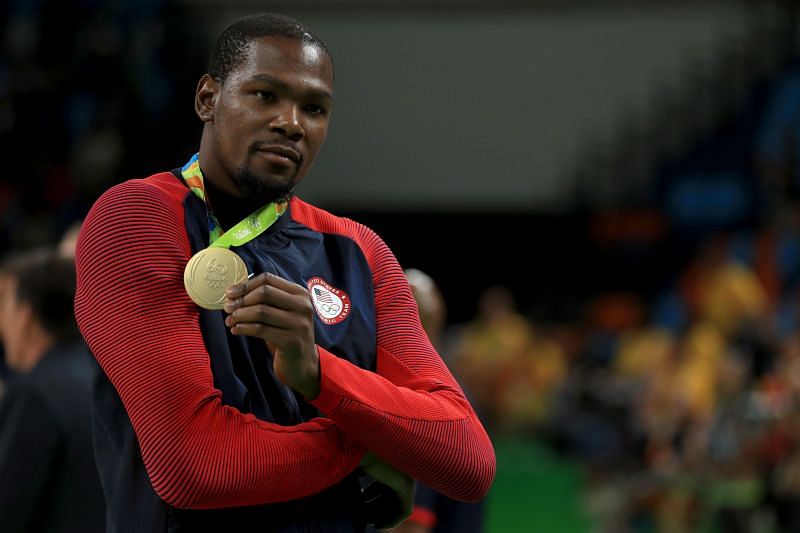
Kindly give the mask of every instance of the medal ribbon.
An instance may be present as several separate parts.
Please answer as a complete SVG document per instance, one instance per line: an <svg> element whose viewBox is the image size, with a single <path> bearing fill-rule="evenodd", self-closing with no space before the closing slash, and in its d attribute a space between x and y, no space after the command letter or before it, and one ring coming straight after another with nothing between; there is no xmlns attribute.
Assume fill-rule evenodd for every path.
<svg viewBox="0 0 800 533"><path fill-rule="evenodd" d="M181 175L192 192L202 200L206 205L208 219L210 247L230 248L232 246L240 246L255 238L275 223L288 207L288 202L270 203L254 212L224 233L217 219L209 209L205 191L202 172L199 165L197 153L181 168Z"/></svg>

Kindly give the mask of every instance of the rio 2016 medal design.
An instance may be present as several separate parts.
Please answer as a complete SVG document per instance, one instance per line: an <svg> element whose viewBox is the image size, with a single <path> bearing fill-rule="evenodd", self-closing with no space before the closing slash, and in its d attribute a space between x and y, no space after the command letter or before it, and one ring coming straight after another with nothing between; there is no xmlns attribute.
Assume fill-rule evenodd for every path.
<svg viewBox="0 0 800 533"><path fill-rule="evenodd" d="M226 291L229 287L247 280L247 268L244 262L237 254L226 248L216 247L210 247L195 254L186 265L184 273L184 284L187 292L192 300L198 305L206 309L213 310L223 309L226 298Z"/></svg>

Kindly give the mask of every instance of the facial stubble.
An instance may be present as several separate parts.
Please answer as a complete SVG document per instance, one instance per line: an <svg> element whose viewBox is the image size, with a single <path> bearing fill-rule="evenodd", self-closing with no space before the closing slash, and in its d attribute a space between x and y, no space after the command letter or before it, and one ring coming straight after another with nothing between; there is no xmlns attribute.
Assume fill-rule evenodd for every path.
<svg viewBox="0 0 800 533"><path fill-rule="evenodd" d="M262 178L252 170L252 161L255 151L251 149L248 154L248 159L231 177L239 192L242 202L249 208L256 209L273 202L280 202L287 201L294 195L294 187L296 180L297 168L291 178L281 183L276 183L277 180L268 180Z"/></svg>

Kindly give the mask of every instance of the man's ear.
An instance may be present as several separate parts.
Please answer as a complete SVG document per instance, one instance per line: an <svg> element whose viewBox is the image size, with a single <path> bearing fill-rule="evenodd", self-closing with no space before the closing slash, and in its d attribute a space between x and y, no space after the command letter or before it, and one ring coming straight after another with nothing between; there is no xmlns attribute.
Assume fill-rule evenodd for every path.
<svg viewBox="0 0 800 533"><path fill-rule="evenodd" d="M195 111L202 122L209 122L213 121L214 107L221 87L219 81L213 78L209 74L204 74L199 81L196 91L195 104Z"/></svg>

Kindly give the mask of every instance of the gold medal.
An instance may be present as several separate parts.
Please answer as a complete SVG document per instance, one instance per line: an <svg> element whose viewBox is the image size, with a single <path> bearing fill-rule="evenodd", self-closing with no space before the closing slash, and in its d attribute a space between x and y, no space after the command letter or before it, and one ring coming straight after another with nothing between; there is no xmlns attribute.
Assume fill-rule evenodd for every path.
<svg viewBox="0 0 800 533"><path fill-rule="evenodd" d="M223 309L226 298L226 291L229 287L247 280L247 268L244 262L237 254L226 248L216 247L210 247L195 254L186 265L184 273L184 284L187 292L192 300L201 307L211 310Z"/></svg>

